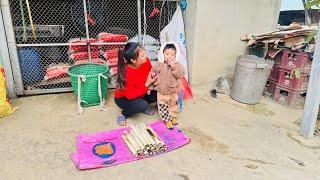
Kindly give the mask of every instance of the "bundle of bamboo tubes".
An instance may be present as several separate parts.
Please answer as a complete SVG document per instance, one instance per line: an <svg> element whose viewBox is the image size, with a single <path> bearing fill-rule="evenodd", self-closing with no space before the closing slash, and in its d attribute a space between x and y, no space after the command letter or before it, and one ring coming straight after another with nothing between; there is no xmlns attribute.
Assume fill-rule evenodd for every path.
<svg viewBox="0 0 320 180"><path fill-rule="evenodd" d="M167 150L167 146L150 126L147 127L144 123L136 125L131 124L129 125L130 129L130 132L125 132L122 136L123 139L126 144L132 153L135 157L147 157L161 153L165 152Z"/></svg>

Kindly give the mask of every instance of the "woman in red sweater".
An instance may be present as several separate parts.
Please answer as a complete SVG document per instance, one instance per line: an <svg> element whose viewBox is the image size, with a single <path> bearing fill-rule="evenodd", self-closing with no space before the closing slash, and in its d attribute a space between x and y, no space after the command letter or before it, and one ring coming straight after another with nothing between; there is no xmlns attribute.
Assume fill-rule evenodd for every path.
<svg viewBox="0 0 320 180"><path fill-rule="evenodd" d="M150 60L147 56L147 53L142 49L138 43L130 42L125 45L124 49L120 49L118 53L118 66L117 83L117 87L115 92L114 98L116 105L122 109L122 113L117 119L118 124L123 126L126 125L126 118L135 114L143 112L147 114L152 114L155 113L149 109L149 104L153 103L157 101L156 97L156 91L152 91L148 96L147 89L148 85L153 83L157 77L147 78L152 66Z"/></svg>

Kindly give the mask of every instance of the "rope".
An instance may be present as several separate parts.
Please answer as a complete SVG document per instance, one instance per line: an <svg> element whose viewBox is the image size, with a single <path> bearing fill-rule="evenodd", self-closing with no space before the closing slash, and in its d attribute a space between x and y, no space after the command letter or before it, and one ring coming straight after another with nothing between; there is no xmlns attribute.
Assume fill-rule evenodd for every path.
<svg viewBox="0 0 320 180"><path fill-rule="evenodd" d="M78 78L78 100L77 104L78 108L78 113L81 114L83 113L83 109L81 105L81 102L85 102L81 100L81 84L83 80L83 83L86 79L86 77L82 75L79 75Z"/></svg>
<svg viewBox="0 0 320 180"><path fill-rule="evenodd" d="M101 81L101 77L102 77L108 80L108 77L103 75L102 73L99 73L98 78L98 92L100 100L100 111L103 111L104 107L105 100L102 96Z"/></svg>

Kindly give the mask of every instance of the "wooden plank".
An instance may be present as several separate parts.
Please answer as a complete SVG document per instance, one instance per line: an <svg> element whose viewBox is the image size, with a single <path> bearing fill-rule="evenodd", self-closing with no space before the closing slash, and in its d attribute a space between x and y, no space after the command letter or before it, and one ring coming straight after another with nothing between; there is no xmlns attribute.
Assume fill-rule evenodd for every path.
<svg viewBox="0 0 320 180"><path fill-rule="evenodd" d="M317 118L318 114L320 99L320 42L319 44L320 38L320 28L318 28L317 39L316 46L313 58L310 77L309 82L307 93L306 103L305 103L303 116L300 133L303 136L307 138L312 138L314 135Z"/></svg>

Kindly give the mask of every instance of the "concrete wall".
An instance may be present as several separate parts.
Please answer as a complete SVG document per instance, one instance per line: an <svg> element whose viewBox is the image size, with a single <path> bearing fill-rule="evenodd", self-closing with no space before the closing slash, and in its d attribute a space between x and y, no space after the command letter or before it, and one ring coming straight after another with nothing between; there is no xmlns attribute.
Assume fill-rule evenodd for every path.
<svg viewBox="0 0 320 180"><path fill-rule="evenodd" d="M237 56L247 53L247 47L245 42L240 41L240 37L246 33L263 32L271 30L275 28L277 24L281 4L281 0L227 0L223 1L219 0L190 0L188 3L188 7L186 13L186 36L188 49L188 56L190 64L189 69L191 81L193 85L212 82L215 79L222 73L228 74L233 73Z"/></svg>
<svg viewBox="0 0 320 180"><path fill-rule="evenodd" d="M3 64L1 52L0 53L0 65L3 66Z"/></svg>
<svg viewBox="0 0 320 180"><path fill-rule="evenodd" d="M196 53L194 53L195 43L195 33L196 27L197 7L197 0L192 0L188 1L188 6L185 12L184 11L185 28L186 40L187 46L186 44L187 49L188 67L189 79L191 82L192 78L193 72L192 73L193 60Z"/></svg>

